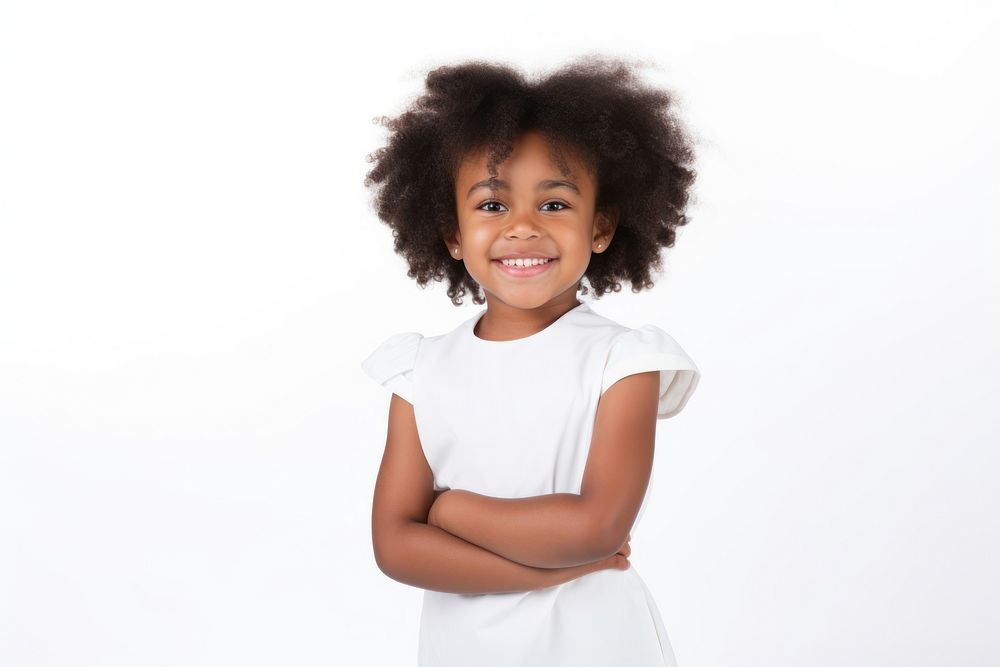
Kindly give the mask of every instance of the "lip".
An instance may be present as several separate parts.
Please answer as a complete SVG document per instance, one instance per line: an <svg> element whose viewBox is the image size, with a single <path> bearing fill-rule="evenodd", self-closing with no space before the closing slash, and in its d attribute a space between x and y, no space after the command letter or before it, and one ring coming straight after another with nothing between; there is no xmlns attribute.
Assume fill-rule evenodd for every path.
<svg viewBox="0 0 1000 667"><path fill-rule="evenodd" d="M491 263L495 265L503 274L515 277L532 277L545 273L558 259L553 258L544 264L526 267L506 266L498 259L494 259Z"/></svg>
<svg viewBox="0 0 1000 667"><path fill-rule="evenodd" d="M557 258L538 252L527 252L525 253L513 253L494 258L494 260L507 259L529 259L533 258L548 259L557 259Z"/></svg>

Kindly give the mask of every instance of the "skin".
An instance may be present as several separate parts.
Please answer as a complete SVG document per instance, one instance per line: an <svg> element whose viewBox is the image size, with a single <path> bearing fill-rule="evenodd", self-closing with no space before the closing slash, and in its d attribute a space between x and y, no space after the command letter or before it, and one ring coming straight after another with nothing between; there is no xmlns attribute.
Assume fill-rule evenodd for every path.
<svg viewBox="0 0 1000 667"><path fill-rule="evenodd" d="M628 534L638 513L649 482L653 463L659 383L659 371L632 374L620 380L607 389L599 401L592 438L579 494L557 493L518 498L496 498L461 489L446 490L436 498L428 514L427 523L441 527L449 533L517 562L538 567L563 567L586 563L615 553L630 539Z"/></svg>
<svg viewBox="0 0 1000 667"><path fill-rule="evenodd" d="M511 154L498 168L498 180L507 182L509 187L476 186L490 177L486 165L487 155L483 152L467 155L457 170L455 184L458 229L444 239L450 254L456 261L464 261L466 269L482 288L487 302L487 312L478 323L475 333L482 339L500 341L521 338L540 331L581 302L576 298L577 287L589 264L592 254L606 252L613 237L618 217L616 211L595 211L596 185L592 174L575 155L564 155L570 172L564 175L552 159L549 145L540 133L529 131L518 138ZM491 259L521 251L537 251L558 259L541 275L528 278L510 276L503 273ZM577 189L561 186L538 187L548 180L568 182Z"/></svg>
<svg viewBox="0 0 1000 667"><path fill-rule="evenodd" d="M591 563L561 568L539 568L516 562L470 542L427 522L428 512L434 500L433 474L423 455L414 419L413 405L394 393L390 402L386 446L376 481L372 512L372 534L375 560L381 571L396 581L426 590L465 594L483 594L533 591L564 583L603 569L628 569L630 549L627 543L616 553Z"/></svg>
<svg viewBox="0 0 1000 667"><path fill-rule="evenodd" d="M527 591L559 584L601 569L628 569L629 531L644 497L652 465L659 372L632 374L618 381L601 396L580 494L559 493L518 499L493 498L461 489L433 491L433 475L421 447L411 404L394 393L390 405L387 444L376 483L372 524L376 560L383 572L395 580L429 590L468 593ZM458 229L444 240L456 261L461 261L486 294L487 310L474 333L485 340L512 340L537 333L580 303L575 294L593 253L606 251L617 225L616 211L595 211L596 187L593 176L573 154L564 154L569 171L563 174L556 165L544 137L528 132L517 139L512 154L498 168L498 179L507 182L507 188L473 186L489 178L485 154L470 154L460 165L455 178ZM493 258L520 251L538 251L557 259L546 272L530 278L507 276L491 262ZM549 179L568 182L576 187L537 187Z"/></svg>

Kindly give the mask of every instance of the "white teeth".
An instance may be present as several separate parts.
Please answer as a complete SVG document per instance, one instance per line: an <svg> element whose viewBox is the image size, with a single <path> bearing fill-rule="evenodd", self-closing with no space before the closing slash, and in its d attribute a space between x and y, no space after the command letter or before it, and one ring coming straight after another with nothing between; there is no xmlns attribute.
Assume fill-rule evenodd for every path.
<svg viewBox="0 0 1000 667"><path fill-rule="evenodd" d="M524 259L519 258L515 259L504 259L500 260L504 265L511 266L531 266L548 263L549 259L530 258Z"/></svg>

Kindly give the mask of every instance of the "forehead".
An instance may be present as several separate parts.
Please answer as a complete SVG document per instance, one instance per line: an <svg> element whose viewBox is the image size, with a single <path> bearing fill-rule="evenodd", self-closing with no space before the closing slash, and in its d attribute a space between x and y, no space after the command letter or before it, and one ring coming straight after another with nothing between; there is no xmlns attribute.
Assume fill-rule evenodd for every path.
<svg viewBox="0 0 1000 667"><path fill-rule="evenodd" d="M518 136L509 155L497 167L498 173L518 171L525 169L544 173L550 176L572 176L582 179L590 177L588 167L577 150L573 147L565 144L556 144L549 141L540 133L533 131L524 133ZM489 148L484 146L470 150L460 160L456 181L477 178L484 178L490 175L488 168Z"/></svg>

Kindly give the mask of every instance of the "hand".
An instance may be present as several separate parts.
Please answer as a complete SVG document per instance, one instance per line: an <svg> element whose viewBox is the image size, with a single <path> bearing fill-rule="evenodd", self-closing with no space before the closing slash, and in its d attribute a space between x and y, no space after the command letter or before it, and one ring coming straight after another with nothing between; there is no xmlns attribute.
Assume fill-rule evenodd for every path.
<svg viewBox="0 0 1000 667"><path fill-rule="evenodd" d="M448 488L441 490L435 490L433 494L431 506L428 513L427 522L428 525L433 525L441 527L440 518L440 513L441 505L437 502L440 496L447 492Z"/></svg>
<svg viewBox="0 0 1000 667"><path fill-rule="evenodd" d="M629 544L631 537L630 532L627 536L626 541L618 551L617 553L622 555L627 558L631 553L631 549Z"/></svg>
<svg viewBox="0 0 1000 667"><path fill-rule="evenodd" d="M607 563L607 567L616 567L620 569L628 569L630 566L628 559L631 553L630 543L631 535L629 533L624 544L619 548L617 552L607 559L600 562Z"/></svg>
<svg viewBox="0 0 1000 667"><path fill-rule="evenodd" d="M545 570L543 586L550 586L565 583L601 570L612 569L626 570L630 568L628 557L631 552L629 542L631 537L629 533L626 541L615 554L601 560L581 565L564 568Z"/></svg>
<svg viewBox="0 0 1000 667"><path fill-rule="evenodd" d="M629 534L624 544L620 547L616 553L605 559L598 561L593 564L595 570L612 569L628 570L631 565L628 557L631 553L630 542L631 535Z"/></svg>

